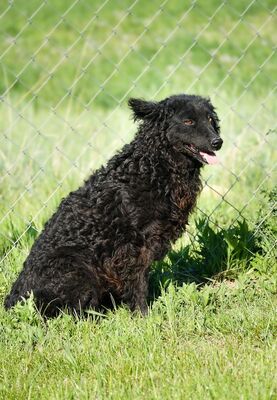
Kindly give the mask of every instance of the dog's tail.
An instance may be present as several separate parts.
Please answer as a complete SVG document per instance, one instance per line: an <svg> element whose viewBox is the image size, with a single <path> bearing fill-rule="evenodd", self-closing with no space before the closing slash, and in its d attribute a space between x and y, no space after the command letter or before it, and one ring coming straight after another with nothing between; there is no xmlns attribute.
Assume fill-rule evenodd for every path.
<svg viewBox="0 0 277 400"><path fill-rule="evenodd" d="M19 301L19 297L13 294L8 294L10 295L7 295L4 301L4 308L7 310L11 308Z"/></svg>
<svg viewBox="0 0 277 400"><path fill-rule="evenodd" d="M11 293L6 297L4 302L4 306L6 310L10 309L15 306L19 302L23 302L30 297L31 293L33 293L34 299L35 304L40 313L48 317L52 317L57 316L59 312L63 305L61 300L51 291L43 289L34 289L24 294L15 293Z"/></svg>
<svg viewBox="0 0 277 400"><path fill-rule="evenodd" d="M24 274L22 270L17 279L14 283L9 294L6 297L4 301L4 305L5 309L9 309L13 307L17 302L21 301L25 298L28 298L28 292L24 286L23 281L24 283Z"/></svg>

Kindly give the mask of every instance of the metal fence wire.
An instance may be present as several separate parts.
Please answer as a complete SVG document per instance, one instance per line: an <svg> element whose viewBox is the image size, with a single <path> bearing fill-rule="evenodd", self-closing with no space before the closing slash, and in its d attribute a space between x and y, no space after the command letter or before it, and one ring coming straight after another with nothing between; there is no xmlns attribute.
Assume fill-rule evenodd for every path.
<svg viewBox="0 0 277 400"><path fill-rule="evenodd" d="M38 0L2 0L0 7L1 40L0 45L1 81L0 125L1 133L0 164L1 175L0 196L1 200L0 231L2 251L1 262L11 255L24 236L36 235L59 202L61 197L82 183L83 178L109 159L114 152L131 139L136 129L130 118L126 100L131 96L157 100L176 93L193 93L211 97L220 117L224 142L219 166L204 168L204 188L198 207L198 213L220 228L225 224L231 225L242 218L254 224L265 189L272 184L274 168L274 98L274 23L275 11L274 0L200 1L90 0L60 1ZM262 219L272 218L274 204ZM194 235L193 225L188 231Z"/></svg>

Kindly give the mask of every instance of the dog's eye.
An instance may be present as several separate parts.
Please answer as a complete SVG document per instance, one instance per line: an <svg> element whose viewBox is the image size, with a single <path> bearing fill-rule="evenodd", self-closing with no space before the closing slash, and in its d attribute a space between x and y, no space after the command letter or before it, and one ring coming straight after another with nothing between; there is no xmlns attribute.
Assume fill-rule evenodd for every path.
<svg viewBox="0 0 277 400"><path fill-rule="evenodd" d="M212 125L213 121L213 120L211 116L208 116L208 120Z"/></svg>
<svg viewBox="0 0 277 400"><path fill-rule="evenodd" d="M195 122L193 120L189 119L186 119L182 122L186 125L194 125Z"/></svg>

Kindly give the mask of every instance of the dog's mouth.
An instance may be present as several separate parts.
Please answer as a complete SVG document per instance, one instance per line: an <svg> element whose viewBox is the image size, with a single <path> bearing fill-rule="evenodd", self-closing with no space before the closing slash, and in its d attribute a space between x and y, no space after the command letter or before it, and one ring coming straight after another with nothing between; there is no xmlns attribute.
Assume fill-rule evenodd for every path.
<svg viewBox="0 0 277 400"><path fill-rule="evenodd" d="M189 145L185 145L185 147L188 153L199 161L203 164L217 164L219 161L215 153L211 151L202 151L195 146L191 144L187 144Z"/></svg>

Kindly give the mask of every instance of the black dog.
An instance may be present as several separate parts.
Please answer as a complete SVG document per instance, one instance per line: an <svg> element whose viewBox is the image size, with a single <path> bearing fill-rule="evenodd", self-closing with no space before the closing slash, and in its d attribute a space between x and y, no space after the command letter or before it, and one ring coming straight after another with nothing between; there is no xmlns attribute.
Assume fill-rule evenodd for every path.
<svg viewBox="0 0 277 400"><path fill-rule="evenodd" d="M118 302L126 303L132 310L139 310L144 314L147 310L148 273L152 262L163 258L174 241L184 232L189 215L196 203L197 197L201 189L200 169L204 163L215 163L216 157L213 151L221 148L223 142L219 135L219 121L214 108L209 100L197 96L187 95L176 95L159 102L149 102L137 99L129 99L129 105L134 113L134 119L141 121L137 134L132 142L124 146L122 150L109 161L106 167L102 167L87 180L84 185L63 199L57 211L46 224L44 229L34 244L21 272L5 302L5 307L10 308L18 301L29 296L33 292L36 303L46 316L55 315L63 307L77 311L89 308L99 309L110 295Z"/></svg>

